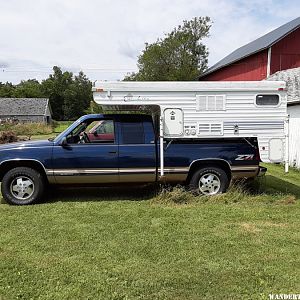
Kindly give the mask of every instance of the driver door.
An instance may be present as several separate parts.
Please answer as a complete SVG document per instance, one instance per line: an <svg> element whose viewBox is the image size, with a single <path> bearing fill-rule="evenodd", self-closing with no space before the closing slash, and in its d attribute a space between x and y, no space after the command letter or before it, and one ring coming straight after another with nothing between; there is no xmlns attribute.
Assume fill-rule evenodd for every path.
<svg viewBox="0 0 300 300"><path fill-rule="evenodd" d="M115 130L116 132L115 123L113 119L96 118L85 121L87 124L81 124L72 131L67 137L67 145L63 146L59 145L54 146L53 151L53 174L57 184L73 184L118 183L119 179L118 154L118 142L116 139ZM110 137L104 140L96 138L98 134L92 130L106 123L111 125L105 127Z"/></svg>

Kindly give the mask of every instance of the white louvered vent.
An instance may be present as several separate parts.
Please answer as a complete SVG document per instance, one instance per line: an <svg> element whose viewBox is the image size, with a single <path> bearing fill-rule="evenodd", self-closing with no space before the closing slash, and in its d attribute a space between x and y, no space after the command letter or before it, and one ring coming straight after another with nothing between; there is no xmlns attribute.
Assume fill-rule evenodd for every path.
<svg viewBox="0 0 300 300"><path fill-rule="evenodd" d="M223 135L223 123L221 122L215 123L217 122L198 122L197 129L198 127L198 135L202 136L205 135Z"/></svg>
<svg viewBox="0 0 300 300"><path fill-rule="evenodd" d="M225 95L197 95L196 98L196 110L199 111L216 111L225 110L225 99L226 99Z"/></svg>

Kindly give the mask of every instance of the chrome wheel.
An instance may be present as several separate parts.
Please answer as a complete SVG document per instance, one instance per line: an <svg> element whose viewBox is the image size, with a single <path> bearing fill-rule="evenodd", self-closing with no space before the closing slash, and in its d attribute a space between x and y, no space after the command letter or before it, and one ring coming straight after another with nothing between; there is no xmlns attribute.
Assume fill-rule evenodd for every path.
<svg viewBox="0 0 300 300"><path fill-rule="evenodd" d="M199 181L199 189L202 194L209 195L213 195L218 193L221 187L221 183L219 177L215 174L211 173L207 173L203 175L202 175Z"/></svg>
<svg viewBox="0 0 300 300"><path fill-rule="evenodd" d="M17 199L20 200L26 200L30 198L33 195L34 191L34 182L28 177L24 176L20 176L18 177L17 177L11 182L10 187L10 191L13 196Z"/></svg>

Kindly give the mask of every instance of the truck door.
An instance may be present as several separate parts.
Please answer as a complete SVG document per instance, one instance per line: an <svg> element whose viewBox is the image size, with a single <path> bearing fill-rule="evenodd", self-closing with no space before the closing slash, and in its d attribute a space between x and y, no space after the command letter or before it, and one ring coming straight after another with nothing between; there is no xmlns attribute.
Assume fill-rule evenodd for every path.
<svg viewBox="0 0 300 300"><path fill-rule="evenodd" d="M120 121L119 130L120 141L119 146L119 174L120 182L156 182L156 148L155 139L152 121L146 121L138 117L130 116L130 118L122 117L122 121Z"/></svg>
<svg viewBox="0 0 300 300"><path fill-rule="evenodd" d="M53 174L57 183L61 184L76 183L119 183L118 156L118 142L115 134L116 130L115 123L113 119L94 118L85 120L81 123L67 135L65 146L57 145L53 147L53 157L52 161L53 167ZM95 130L100 126L102 130ZM105 139L102 132L105 131Z"/></svg>

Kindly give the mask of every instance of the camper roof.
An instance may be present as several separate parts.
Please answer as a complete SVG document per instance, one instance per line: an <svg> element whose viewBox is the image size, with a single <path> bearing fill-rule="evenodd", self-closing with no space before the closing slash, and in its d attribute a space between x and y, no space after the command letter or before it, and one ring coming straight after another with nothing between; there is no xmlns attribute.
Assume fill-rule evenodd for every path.
<svg viewBox="0 0 300 300"><path fill-rule="evenodd" d="M93 92L120 91L120 92L151 91L175 91L191 91L236 91L243 90L256 91L281 90L287 87L285 81L234 81L222 82L218 81L212 82L204 82L194 81L190 82L184 81L157 81L135 82L113 81L97 81L93 88Z"/></svg>

